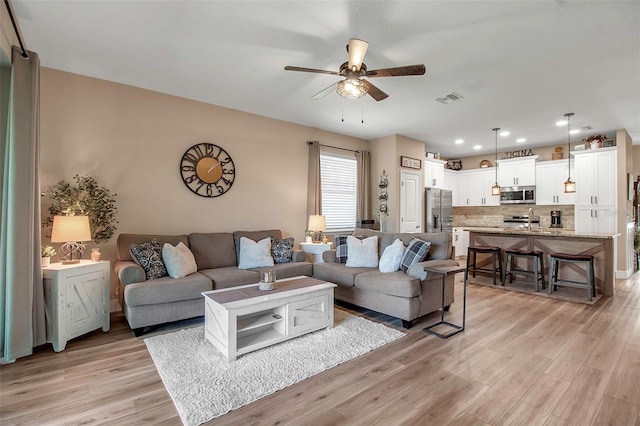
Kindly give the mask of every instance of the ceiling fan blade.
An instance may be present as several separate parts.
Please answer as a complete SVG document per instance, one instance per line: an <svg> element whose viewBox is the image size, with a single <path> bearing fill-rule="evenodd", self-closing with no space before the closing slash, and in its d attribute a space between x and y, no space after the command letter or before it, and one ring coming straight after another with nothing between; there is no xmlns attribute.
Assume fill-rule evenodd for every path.
<svg viewBox="0 0 640 426"><path fill-rule="evenodd" d="M319 92L312 96L313 97L311 98L316 100L321 99L325 97L330 93L334 91L335 91L338 82L336 82Z"/></svg>
<svg viewBox="0 0 640 426"><path fill-rule="evenodd" d="M424 75L426 71L424 63L423 64L415 65L397 67L384 69L372 70L367 71L366 76L370 78L377 77L405 76L416 75Z"/></svg>
<svg viewBox="0 0 640 426"><path fill-rule="evenodd" d="M368 48L368 42L361 40L351 38L347 47L349 55L348 65L350 70L354 71L354 66L356 71L360 70L366 53Z"/></svg>
<svg viewBox="0 0 640 426"><path fill-rule="evenodd" d="M337 75L339 76L340 74L339 72L323 70L307 68L302 67L290 66L285 66L284 68L285 70L294 71L306 72L315 73L320 73L324 74Z"/></svg>
<svg viewBox="0 0 640 426"><path fill-rule="evenodd" d="M377 101L380 101L386 99L389 95L384 92L374 85L368 81L364 80L360 80L363 81L368 87L368 94Z"/></svg>

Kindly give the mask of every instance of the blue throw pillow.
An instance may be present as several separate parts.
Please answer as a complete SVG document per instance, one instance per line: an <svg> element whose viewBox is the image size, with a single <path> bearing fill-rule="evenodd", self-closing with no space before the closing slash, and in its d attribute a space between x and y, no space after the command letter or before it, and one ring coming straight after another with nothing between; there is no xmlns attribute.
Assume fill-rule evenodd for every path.
<svg viewBox="0 0 640 426"><path fill-rule="evenodd" d="M422 261L426 256L431 245L431 242L424 241L417 238L413 238L410 242L405 252L401 262L401 270L406 273L410 268L413 265Z"/></svg>

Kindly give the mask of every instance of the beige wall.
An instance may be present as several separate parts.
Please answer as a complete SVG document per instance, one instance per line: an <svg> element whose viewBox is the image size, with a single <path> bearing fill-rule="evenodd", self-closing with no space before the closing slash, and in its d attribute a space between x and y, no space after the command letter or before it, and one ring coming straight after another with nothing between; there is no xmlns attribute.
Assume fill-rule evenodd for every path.
<svg viewBox="0 0 640 426"><path fill-rule="evenodd" d="M353 149L368 149L368 142L359 139L124 85L46 68L41 68L41 154L40 169L43 190L61 179L71 180L75 174L87 174L117 193L118 233L150 233L173 234L277 228L303 242L306 219L308 140L317 140L325 144ZM236 181L227 193L217 198L203 198L190 192L182 181L179 172L179 160L189 147L200 142L211 142L224 148L232 157L236 167ZM116 237L101 247L107 260L114 260ZM49 205L48 198L43 197L43 211Z"/></svg>

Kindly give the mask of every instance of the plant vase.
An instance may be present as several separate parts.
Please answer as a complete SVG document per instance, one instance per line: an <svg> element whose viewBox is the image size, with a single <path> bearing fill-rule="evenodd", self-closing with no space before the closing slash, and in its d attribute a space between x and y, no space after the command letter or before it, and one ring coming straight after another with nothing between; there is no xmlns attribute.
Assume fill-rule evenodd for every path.
<svg viewBox="0 0 640 426"><path fill-rule="evenodd" d="M41 257L41 267L44 268L49 266L50 264L50 257Z"/></svg>

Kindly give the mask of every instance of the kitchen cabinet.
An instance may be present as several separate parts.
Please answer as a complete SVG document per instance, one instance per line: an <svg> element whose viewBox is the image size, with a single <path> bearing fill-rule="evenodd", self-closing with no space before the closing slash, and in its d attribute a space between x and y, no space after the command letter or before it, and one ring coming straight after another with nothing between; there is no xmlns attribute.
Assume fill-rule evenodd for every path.
<svg viewBox="0 0 640 426"><path fill-rule="evenodd" d="M495 182L495 168L483 168L458 172L458 189L457 206L496 206L500 205L500 197L491 194L491 188Z"/></svg>
<svg viewBox="0 0 640 426"><path fill-rule="evenodd" d="M469 231L464 231L463 228L453 228L452 236L454 251L456 257L465 256L467 255L467 251L469 243Z"/></svg>
<svg viewBox="0 0 640 426"><path fill-rule="evenodd" d="M432 188L437 188L444 189L444 169L445 161L428 158L424 160L425 168L425 187Z"/></svg>
<svg viewBox="0 0 640 426"><path fill-rule="evenodd" d="M617 158L617 148L613 147L573 152L575 160L575 180L576 184L575 203L575 232L616 232Z"/></svg>
<svg viewBox="0 0 640 426"><path fill-rule="evenodd" d="M456 195L458 187L457 182L458 178L457 176L458 172L453 170L445 169L444 172L443 189L452 191L454 200L455 200Z"/></svg>
<svg viewBox="0 0 640 426"><path fill-rule="evenodd" d="M498 182L501 187L513 186L536 185L536 162L539 157L540 156L537 155L531 156L508 159L498 160Z"/></svg>
<svg viewBox="0 0 640 426"><path fill-rule="evenodd" d="M575 202L575 193L564 193L564 182L567 178L569 173L568 164L568 160L558 160L556 161L545 161L536 163L536 205L573 205ZM574 162L572 162L570 175L575 176L575 171Z"/></svg>
<svg viewBox="0 0 640 426"><path fill-rule="evenodd" d="M81 260L80 263L65 265L61 263L55 263L42 269L44 282L46 329L47 342L52 343L54 351L58 352L64 350L68 340L82 335L99 328L106 332L110 329L109 295L110 269L108 261L93 262L88 260Z"/></svg>

